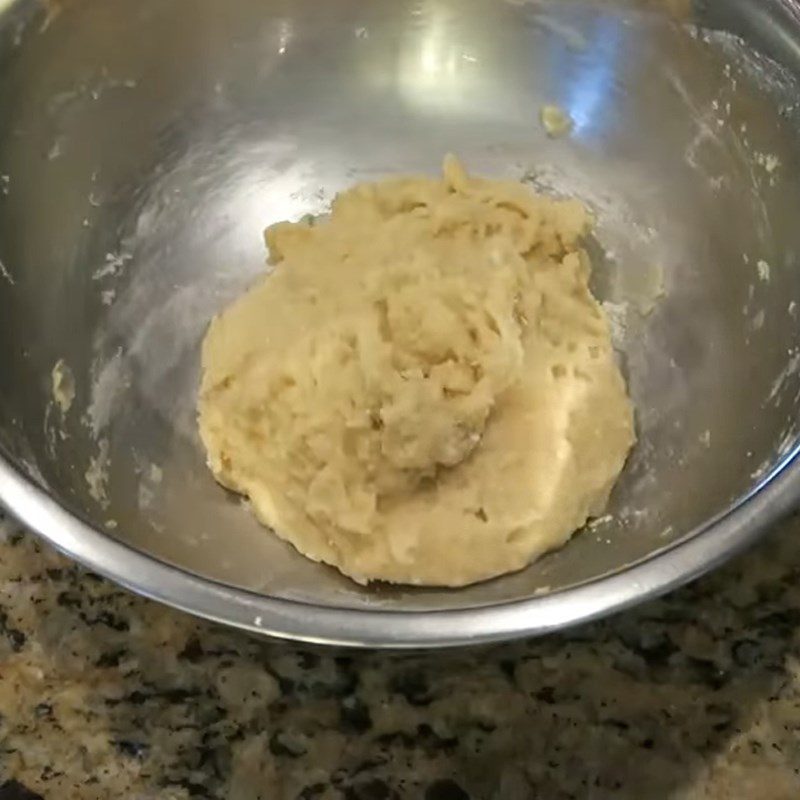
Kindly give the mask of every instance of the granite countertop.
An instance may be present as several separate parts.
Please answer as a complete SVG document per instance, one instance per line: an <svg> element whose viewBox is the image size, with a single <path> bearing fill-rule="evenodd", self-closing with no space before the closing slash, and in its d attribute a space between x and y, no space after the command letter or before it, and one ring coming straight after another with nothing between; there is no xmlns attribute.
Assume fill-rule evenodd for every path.
<svg viewBox="0 0 800 800"><path fill-rule="evenodd" d="M126 798L258 800L329 798L380 800L395 798L512 800L578 798L751 798L782 800L800 796L800 517L788 521L755 550L687 589L607 621L549 638L486 649L435 654L401 655L319 650L255 640L138 598L73 565L6 520L0 526L0 800Z"/></svg>

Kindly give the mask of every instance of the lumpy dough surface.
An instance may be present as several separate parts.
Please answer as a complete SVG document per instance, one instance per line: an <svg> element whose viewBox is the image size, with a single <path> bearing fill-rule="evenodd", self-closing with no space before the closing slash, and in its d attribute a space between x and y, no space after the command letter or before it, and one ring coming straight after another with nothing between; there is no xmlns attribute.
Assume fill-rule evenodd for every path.
<svg viewBox="0 0 800 800"><path fill-rule="evenodd" d="M564 544L591 516L601 514L634 440L632 407L613 354L607 320L587 286L591 265L580 244L590 222L581 203L540 198L520 183L469 177L455 159L447 158L443 178L410 177L358 185L338 196L327 219L274 225L265 232L273 270L211 323L203 347L198 423L212 472L223 485L248 497L258 518L308 557L331 564L357 581L384 580L398 583L460 586L523 568L544 553Z"/></svg>

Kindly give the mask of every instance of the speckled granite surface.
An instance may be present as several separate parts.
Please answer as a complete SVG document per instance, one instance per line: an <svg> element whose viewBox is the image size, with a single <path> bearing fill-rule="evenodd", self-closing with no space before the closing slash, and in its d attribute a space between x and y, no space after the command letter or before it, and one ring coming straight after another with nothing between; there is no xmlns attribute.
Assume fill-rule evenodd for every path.
<svg viewBox="0 0 800 800"><path fill-rule="evenodd" d="M429 800L560 798L755 798L771 800L800 798L800 519L791 520L754 551L692 587L606 622L547 639L471 652L403 656L319 651L259 642L141 600L68 563L5 521L0 527L0 800L127 798L222 798L234 800L425 798Z"/></svg>

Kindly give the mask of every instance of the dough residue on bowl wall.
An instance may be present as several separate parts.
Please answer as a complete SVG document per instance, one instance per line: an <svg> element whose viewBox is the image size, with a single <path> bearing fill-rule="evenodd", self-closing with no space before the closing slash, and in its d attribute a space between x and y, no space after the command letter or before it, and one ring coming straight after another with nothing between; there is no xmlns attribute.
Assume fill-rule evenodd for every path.
<svg viewBox="0 0 800 800"><path fill-rule="evenodd" d="M15 286L15 281L12 275L1 259L0 260L0 278L3 278L6 282L12 286Z"/></svg>
<svg viewBox="0 0 800 800"><path fill-rule="evenodd" d="M332 564L356 580L459 586L522 568L546 552L564 544L589 518L601 514L634 440L632 408L613 353L608 321L588 288L590 262L580 243L592 221L581 202L538 197L520 183L471 178L454 158L448 158L442 178L399 178L355 187L338 196L326 221L278 224L266 232L274 271L212 322L204 343L199 422L211 469L222 484L249 497L257 517L311 558Z"/></svg>
<svg viewBox="0 0 800 800"><path fill-rule="evenodd" d="M107 508L109 504L108 485L110 462L110 451L108 439L103 438L98 441L97 453L90 458L89 466L85 473L85 480L88 487L90 497L102 507Z"/></svg>
<svg viewBox="0 0 800 800"><path fill-rule="evenodd" d="M63 416L67 414L72 406L75 398L75 382L73 374L70 368L64 359L59 359L54 366L51 373L52 395Z"/></svg>

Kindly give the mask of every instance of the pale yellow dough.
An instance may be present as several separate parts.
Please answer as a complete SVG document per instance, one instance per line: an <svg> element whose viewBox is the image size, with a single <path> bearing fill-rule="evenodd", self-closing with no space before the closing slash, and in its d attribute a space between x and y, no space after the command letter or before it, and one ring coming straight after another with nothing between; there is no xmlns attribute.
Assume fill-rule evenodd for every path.
<svg viewBox="0 0 800 800"><path fill-rule="evenodd" d="M330 563L356 580L458 586L523 568L544 553L564 544L591 516L601 514L634 440L632 408L612 351L608 322L588 288L590 264L579 243L590 222L581 203L540 198L519 183L470 178L455 159L446 159L443 179L413 177L359 185L339 195L325 221L278 224L265 232L274 270L212 322L204 342L198 424L212 471L222 484L249 497L257 517L311 559Z"/></svg>

